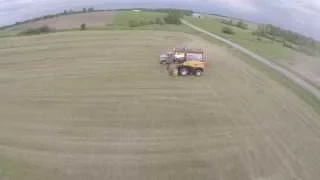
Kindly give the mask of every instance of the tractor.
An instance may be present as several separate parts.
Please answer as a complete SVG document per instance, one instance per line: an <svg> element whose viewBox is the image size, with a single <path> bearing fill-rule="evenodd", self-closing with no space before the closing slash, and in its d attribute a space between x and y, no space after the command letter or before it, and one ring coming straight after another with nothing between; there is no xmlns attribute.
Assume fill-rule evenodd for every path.
<svg viewBox="0 0 320 180"><path fill-rule="evenodd" d="M163 54L160 57L160 63L163 64L167 64L167 68L169 72L169 74L172 74L172 72L177 72L177 74L183 76L190 75L201 76L204 71L207 64L206 61L206 55L203 49L198 49L176 48L174 48L173 51Z"/></svg>

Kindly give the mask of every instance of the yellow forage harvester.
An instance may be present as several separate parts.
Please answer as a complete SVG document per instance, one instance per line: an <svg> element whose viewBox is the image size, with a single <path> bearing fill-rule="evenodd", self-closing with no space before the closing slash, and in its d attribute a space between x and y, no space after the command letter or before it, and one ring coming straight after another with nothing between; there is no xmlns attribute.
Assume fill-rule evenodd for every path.
<svg viewBox="0 0 320 180"><path fill-rule="evenodd" d="M172 71L176 71L178 75L184 76L189 75L201 76L205 69L207 65L207 56L204 50L202 49L196 49L178 48L174 48L173 51L167 53L160 56L160 63L165 64L167 64L169 68L168 69L170 75L172 75L175 73Z"/></svg>

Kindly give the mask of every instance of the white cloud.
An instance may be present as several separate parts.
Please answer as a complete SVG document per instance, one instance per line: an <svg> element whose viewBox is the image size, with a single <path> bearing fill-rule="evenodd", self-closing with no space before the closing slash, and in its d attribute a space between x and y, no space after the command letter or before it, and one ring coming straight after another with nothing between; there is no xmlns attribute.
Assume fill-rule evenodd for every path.
<svg viewBox="0 0 320 180"><path fill-rule="evenodd" d="M202 1L208 2L214 5L215 4L223 5L232 9L234 9L243 12L250 13L254 13L258 11L257 7L254 0L204 0Z"/></svg>
<svg viewBox="0 0 320 180"><path fill-rule="evenodd" d="M286 8L297 11L301 13L308 14L314 14L312 15L319 14L320 12L320 1L318 0L279 0L279 5L284 8ZM292 12L294 12L293 10Z"/></svg>
<svg viewBox="0 0 320 180"><path fill-rule="evenodd" d="M287 23L287 24L291 25L289 27L300 32L317 38L320 39L320 35L318 33L320 30L320 26L319 22L320 16L320 1L318 0L279 0L279 6L286 11L289 15Z"/></svg>

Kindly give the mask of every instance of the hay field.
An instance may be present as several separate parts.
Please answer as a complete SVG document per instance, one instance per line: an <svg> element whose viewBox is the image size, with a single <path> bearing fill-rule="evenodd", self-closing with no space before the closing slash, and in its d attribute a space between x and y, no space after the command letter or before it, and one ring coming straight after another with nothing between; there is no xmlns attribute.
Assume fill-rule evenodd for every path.
<svg viewBox="0 0 320 180"><path fill-rule="evenodd" d="M290 91L232 55L228 51L194 36L180 33L141 31L88 31L86 32L68 32L34 36L4 38L0 40L0 179L24 179L28 180L43 179L129 179L133 180L172 179L234 179L238 180L259 179L317 179L320 175L320 129L319 114ZM158 63L158 54L181 43L190 47L200 47L208 49L209 66L203 77L183 77L171 78Z"/></svg>

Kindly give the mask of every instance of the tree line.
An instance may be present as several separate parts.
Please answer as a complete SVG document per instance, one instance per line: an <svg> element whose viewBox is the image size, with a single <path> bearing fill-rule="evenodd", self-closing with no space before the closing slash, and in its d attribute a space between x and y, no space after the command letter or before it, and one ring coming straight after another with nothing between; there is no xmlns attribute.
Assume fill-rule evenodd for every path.
<svg viewBox="0 0 320 180"><path fill-rule="evenodd" d="M282 43L285 46L295 50L302 51L310 55L316 55L320 53L320 46L319 42L312 38L290 30L283 29L279 27L269 24L265 25L261 24L260 26L259 24L257 30L252 34L257 35L258 39L260 37L259 36L275 41Z"/></svg>
<svg viewBox="0 0 320 180"><path fill-rule="evenodd" d="M128 23L129 27L135 27L148 25L157 24L161 25L168 24L180 25L181 23L181 19L185 14L185 13L179 10L170 10L166 16L164 18L158 17L154 20L147 21L143 20L138 21L136 20L129 20ZM167 11L162 11L165 12Z"/></svg>
<svg viewBox="0 0 320 180"><path fill-rule="evenodd" d="M155 9L149 8L127 8L123 9L117 9L114 11L130 11L134 10L149 11L153 12L170 13L177 13L187 16L191 16L194 12L191 10L182 9L168 8L153 8Z"/></svg>

